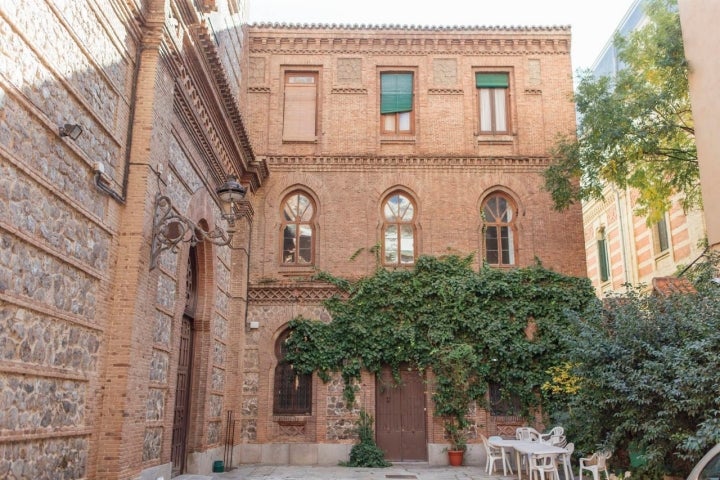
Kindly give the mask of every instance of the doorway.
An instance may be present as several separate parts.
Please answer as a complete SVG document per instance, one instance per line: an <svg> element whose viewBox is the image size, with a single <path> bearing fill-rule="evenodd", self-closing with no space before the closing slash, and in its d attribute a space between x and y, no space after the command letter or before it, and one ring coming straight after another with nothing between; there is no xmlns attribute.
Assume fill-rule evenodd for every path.
<svg viewBox="0 0 720 480"><path fill-rule="evenodd" d="M189 252L186 279L186 300L180 333L177 369L174 412L171 447L172 477L185 473L191 401L192 369L195 307L197 303L197 272L196 251L195 247L191 247Z"/></svg>
<svg viewBox="0 0 720 480"><path fill-rule="evenodd" d="M376 440L378 445L385 453L385 457L389 462L428 461L425 392L425 385L422 375L416 370L405 367L400 370L400 385L395 384L390 367L385 367L376 378Z"/></svg>

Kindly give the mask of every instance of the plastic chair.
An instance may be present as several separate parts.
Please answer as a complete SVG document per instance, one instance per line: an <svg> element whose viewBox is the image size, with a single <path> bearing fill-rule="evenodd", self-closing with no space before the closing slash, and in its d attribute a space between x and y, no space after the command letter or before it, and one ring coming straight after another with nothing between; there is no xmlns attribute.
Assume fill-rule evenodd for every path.
<svg viewBox="0 0 720 480"><path fill-rule="evenodd" d="M538 431L531 427L518 427L516 430L516 439L520 440L531 441L538 441L541 439L541 435Z"/></svg>
<svg viewBox="0 0 720 480"><path fill-rule="evenodd" d="M562 446L565 444L562 442L566 442L564 432L564 427L556 426L550 430L550 432L544 434L540 434L540 441L547 444L554 445Z"/></svg>
<svg viewBox="0 0 720 480"><path fill-rule="evenodd" d="M506 451L504 447L496 447L492 444L491 447L500 448L503 459L503 474L507 476L507 470L510 470L510 475L514 475L510 461L510 457ZM494 440L504 440L499 436L492 436L487 439L491 442Z"/></svg>
<svg viewBox="0 0 720 480"><path fill-rule="evenodd" d="M591 472L593 476L593 480L599 480L601 471L605 473L606 480L609 480L609 474L607 468L607 460L611 457L612 453L607 451L603 451L601 452L595 452L591 457L585 458L580 458L579 463L580 467L579 472L579 479L582 480L583 470Z"/></svg>
<svg viewBox="0 0 720 480"><path fill-rule="evenodd" d="M546 480L549 473L551 480L559 480L559 475L556 460L556 454L548 455L530 455L530 480L534 480L536 472L538 475L538 480Z"/></svg>
<svg viewBox="0 0 720 480"><path fill-rule="evenodd" d="M495 468L495 462L500 461L503 466L503 469L505 469L505 457L503 453L501 448L494 446L489 443L488 438L481 434L480 434L482 442L484 446L486 454L486 471L489 476L494 472Z"/></svg>
<svg viewBox="0 0 720 480"><path fill-rule="evenodd" d="M574 451L574 443L570 442L572 443L567 443L564 447L568 453L558 456L558 468L562 465L564 473L565 480L574 480L574 477L572 467L572 455Z"/></svg>

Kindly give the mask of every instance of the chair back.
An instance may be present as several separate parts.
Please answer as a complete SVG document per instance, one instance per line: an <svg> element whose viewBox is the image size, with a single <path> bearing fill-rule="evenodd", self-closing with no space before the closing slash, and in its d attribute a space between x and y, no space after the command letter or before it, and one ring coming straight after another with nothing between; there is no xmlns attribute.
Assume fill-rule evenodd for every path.
<svg viewBox="0 0 720 480"><path fill-rule="evenodd" d="M530 427L520 427L516 429L516 437L518 440L533 441L540 441L540 435L538 431Z"/></svg>
<svg viewBox="0 0 720 480"><path fill-rule="evenodd" d="M598 452L593 455L597 455L597 464L598 470L607 470L607 460L612 456L612 452L606 451L601 451L603 452Z"/></svg>

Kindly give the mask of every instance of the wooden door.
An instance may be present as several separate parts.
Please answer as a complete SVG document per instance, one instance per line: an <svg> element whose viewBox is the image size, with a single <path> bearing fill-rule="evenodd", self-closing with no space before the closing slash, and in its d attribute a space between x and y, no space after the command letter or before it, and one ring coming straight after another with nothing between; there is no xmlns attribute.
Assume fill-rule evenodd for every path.
<svg viewBox="0 0 720 480"><path fill-rule="evenodd" d="M193 337L192 320L189 316L183 316L181 331L177 375L177 379L174 414L172 442L171 449L172 477L184 473L187 445L188 420L190 408L190 381Z"/></svg>
<svg viewBox="0 0 720 480"><path fill-rule="evenodd" d="M395 385L389 368L385 368L376 380L376 440L378 445L385 453L385 458L390 461L427 461L426 413L425 402L425 386L422 378L418 371L404 368L400 371L401 381L400 385Z"/></svg>

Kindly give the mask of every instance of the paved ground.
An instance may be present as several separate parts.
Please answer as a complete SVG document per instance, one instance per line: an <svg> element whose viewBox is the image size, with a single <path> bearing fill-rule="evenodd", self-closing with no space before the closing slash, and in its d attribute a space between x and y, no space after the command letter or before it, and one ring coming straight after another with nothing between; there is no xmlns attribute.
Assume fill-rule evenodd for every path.
<svg viewBox="0 0 720 480"><path fill-rule="evenodd" d="M414 464L396 464L387 468L357 468L334 466L303 466L243 465L229 472L212 474L212 476L188 475L177 477L172 480L473 480L477 479L510 480L516 477L498 475L488 476L482 467L476 466L448 467L440 467L412 463Z"/></svg>

